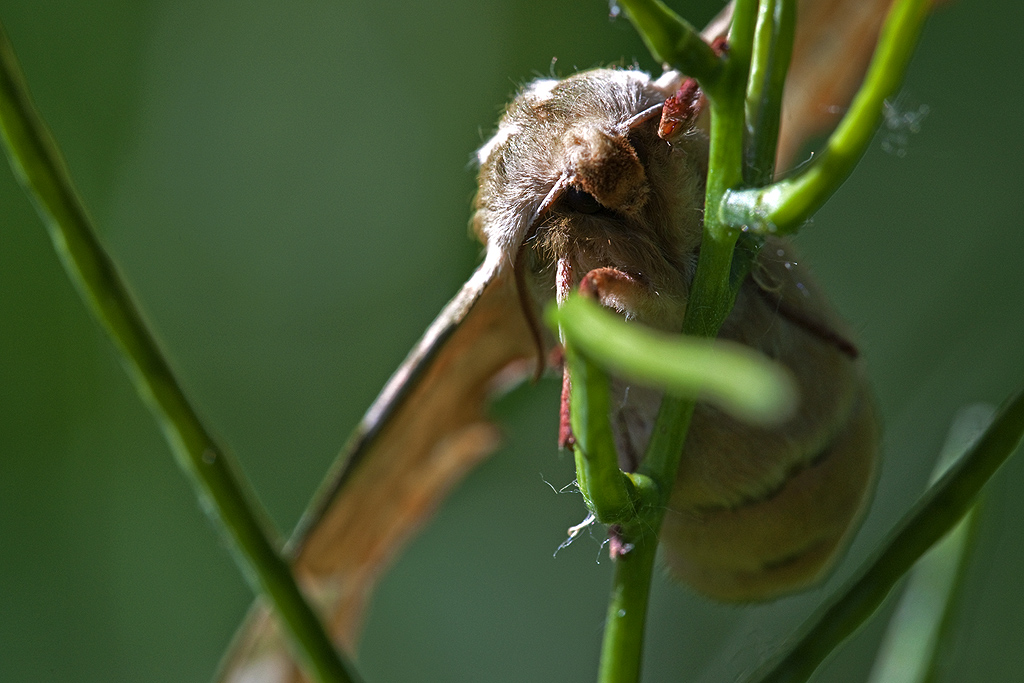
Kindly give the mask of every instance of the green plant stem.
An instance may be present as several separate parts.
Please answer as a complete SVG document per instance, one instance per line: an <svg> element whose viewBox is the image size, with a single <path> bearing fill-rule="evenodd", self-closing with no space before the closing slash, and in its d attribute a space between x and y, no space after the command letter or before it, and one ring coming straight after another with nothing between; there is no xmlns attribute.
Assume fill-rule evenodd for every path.
<svg viewBox="0 0 1024 683"><path fill-rule="evenodd" d="M747 680L752 683L802 683L810 677L824 659L875 612L897 583L916 561L951 530L973 507L982 488L1019 446L1024 435L1024 391L1006 403L986 431L955 466L931 487L888 537L882 547L828 604L802 630L802 634L783 656Z"/></svg>
<svg viewBox="0 0 1024 683"><path fill-rule="evenodd" d="M690 24L658 0L619 0L619 4L638 31L655 58L698 80L706 91L714 90L723 67L723 62Z"/></svg>
<svg viewBox="0 0 1024 683"><path fill-rule="evenodd" d="M633 683L639 680L642 661L644 635L650 586L657 547L657 534L649 530L635 535L636 539L628 552L616 558L612 590L607 611L599 672L599 683Z"/></svg>
<svg viewBox="0 0 1024 683"><path fill-rule="evenodd" d="M720 205L708 203L708 207L719 206L717 213L724 224L737 228L744 227L764 233L788 234L794 232L841 186L865 152L882 117L884 101L896 93L902 81L927 15L928 4L927 0L901 0L892 6L881 33L878 45L862 86L853 101L850 108L818 157L797 175L762 188L730 191Z"/></svg>
<svg viewBox="0 0 1024 683"><path fill-rule="evenodd" d="M566 342L566 358L572 378L571 405L580 407L571 411L572 428L576 441L574 449L578 486L588 507L601 524L615 524L631 520L635 516L636 491L630 480L619 468L610 419L610 396L608 375L585 357L576 353L572 344Z"/></svg>
<svg viewBox="0 0 1024 683"><path fill-rule="evenodd" d="M644 629L652 571L657 549L659 527L672 486L664 486L678 465L690 413L685 411L685 419L660 420L652 439L654 455L645 459L641 474L625 474L619 468L610 421L609 379L605 370L576 349L577 343L589 349L589 342L609 336L608 329L594 329L591 325L594 304L577 297L571 297L558 309L549 309L549 321L560 325L565 340L566 358L572 380L570 402L578 485L597 521L613 526L615 571L606 620L599 674L600 683L634 683L639 680L642 660ZM661 407L677 417L681 406L693 406L692 402L666 397ZM617 329L610 336L615 338L625 330ZM598 309L599 316L615 317ZM633 356L649 355L634 349Z"/></svg>
<svg viewBox="0 0 1024 683"><path fill-rule="evenodd" d="M743 180L747 186L760 187L773 181L775 160L781 115L783 88L792 52L796 19L796 0L767 0L759 6L745 106L746 136L744 150Z"/></svg>
<svg viewBox="0 0 1024 683"><path fill-rule="evenodd" d="M647 503L638 510L639 515L626 525L612 529L615 543L623 552L613 553L615 570L606 618L598 678L599 683L636 683L640 681L646 616L653 570L661 524L671 491L694 406L694 401L667 396L663 399L652 438L639 475L630 475L638 484L647 483L643 498Z"/></svg>
<svg viewBox="0 0 1024 683"><path fill-rule="evenodd" d="M635 683L640 677L644 623L658 534L674 481L694 405L693 400L666 395L663 399L640 472L651 480L658 504L644 509L651 512L613 531L617 547L631 550L616 554L616 570L602 650L599 683ZM744 116L744 103L758 0L737 0L734 10L728 58L718 60L715 74L702 73L680 66L698 79L708 96L711 108L711 127L706 202L716 207L728 189L737 186L742 179ZM730 280L733 253L740 233L712 217L705 220L700 257L683 324L684 334L713 339L732 307L738 285ZM673 18L664 16L640 17L637 7L652 7L654 3L622 2L646 42L659 57L665 35L671 35Z"/></svg>
<svg viewBox="0 0 1024 683"><path fill-rule="evenodd" d="M745 97L752 53L752 42L756 23L758 0L737 0L734 7L733 20L728 39L728 53L721 77L719 90L707 92L710 104L711 120L706 201L720 201L726 191L741 184L744 131L744 115ZM721 240L736 232L720 221L717 216L706 217L704 226L705 238L709 236L716 240Z"/></svg>
<svg viewBox="0 0 1024 683"><path fill-rule="evenodd" d="M358 680L335 650L313 610L304 599L289 568L266 532L262 511L223 450L216 443L189 404L114 265L100 245L57 146L30 99L23 76L5 32L0 25L0 125L12 167L39 211L68 275L117 348L135 388L157 418L177 460L194 485L204 508L228 540L246 579L275 606L307 668L321 683L340 683Z"/></svg>
<svg viewBox="0 0 1024 683"><path fill-rule="evenodd" d="M717 91L708 93L711 119L708 172L705 199L706 206L718 206L727 191L742 184L745 94L750 65L753 38L758 4L756 0L737 0L734 6L733 21L729 35L728 55ZM698 265L688 302L682 332L686 334L709 338L715 337L733 305L738 285L731 276L733 255L740 232L721 221L715 212L706 212Z"/></svg>
<svg viewBox="0 0 1024 683"><path fill-rule="evenodd" d="M620 377L685 397L697 397L720 408L737 418L753 424L776 424L791 416L797 402L796 389L787 371L750 347L725 340L713 340L667 333L627 322L595 302L574 294L559 306L549 308L549 320L557 325L574 357L579 352ZM607 382L605 378L604 398L580 397L596 410L608 411ZM581 363L580 371L585 378L593 377L595 370ZM606 416L603 420L607 435L611 436L611 427ZM605 462L615 463L613 447ZM572 371L574 386L581 383ZM592 422L598 418L588 417L585 421ZM595 379L594 394L599 391Z"/></svg>
<svg viewBox="0 0 1024 683"><path fill-rule="evenodd" d="M909 575L878 652L868 683L924 683L929 680L941 656L940 642L951 620L955 598L962 586L962 579L976 540L981 502L976 502L961 521L918 561ZM954 420L930 482L932 486L957 460L991 421L994 409L986 405L977 405L962 409Z"/></svg>

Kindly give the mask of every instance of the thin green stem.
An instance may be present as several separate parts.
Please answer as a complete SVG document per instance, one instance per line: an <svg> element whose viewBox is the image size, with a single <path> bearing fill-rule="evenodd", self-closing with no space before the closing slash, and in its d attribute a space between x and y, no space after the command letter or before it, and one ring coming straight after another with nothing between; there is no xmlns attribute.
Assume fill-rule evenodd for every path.
<svg viewBox="0 0 1024 683"><path fill-rule="evenodd" d="M710 101L711 122L706 202L719 201L729 189L737 187L742 181L742 168L744 129L744 110L746 86L750 67L752 45L757 13L757 0L737 0L734 9L732 26L729 33L728 52L718 91L707 93ZM736 231L724 227L715 215L705 218L705 238L710 235L714 240L723 240Z"/></svg>
<svg viewBox="0 0 1024 683"><path fill-rule="evenodd" d="M781 115L783 89L792 51L796 19L796 0L766 0L759 6L745 106L746 134L743 172L745 185L753 187L760 187L772 182L774 175L774 167Z"/></svg>
<svg viewBox="0 0 1024 683"><path fill-rule="evenodd" d="M188 474L206 511L229 540L239 566L254 589L265 594L278 611L303 662L319 682L340 683L358 680L335 650L313 610L304 599L285 561L267 535L264 513L225 452L216 443L187 400L114 265L100 244L57 146L30 99L24 79L4 29L0 25L0 125L13 170L38 209L66 271L94 315L112 339L137 390L158 420L181 468Z"/></svg>
<svg viewBox="0 0 1024 683"><path fill-rule="evenodd" d="M610 420L610 400L608 374L584 356L576 353L571 344L566 342L566 358L572 379L571 396L571 423L575 439L574 450L578 486L588 506L598 521L604 524L615 524L631 520L635 515L635 488L627 476L620 470Z"/></svg>
<svg viewBox="0 0 1024 683"><path fill-rule="evenodd" d="M744 127L744 104L758 4L756 0L737 0L734 7L732 26L729 35L728 56L718 92L709 94L711 122L709 149L709 161L705 202L706 206L718 206L727 191L740 185L742 181ZM721 221L714 212L706 212L700 254L683 325L683 333L701 337L714 337L733 306L738 284L731 279L732 259L740 232Z"/></svg>
<svg viewBox="0 0 1024 683"><path fill-rule="evenodd" d="M606 616L601 659L599 667L599 683L634 683L640 679L644 635L650 585L657 548L657 534L649 530L635 535L632 548L616 558L613 586Z"/></svg>
<svg viewBox="0 0 1024 683"><path fill-rule="evenodd" d="M644 625L658 534L675 478L694 405L694 400L665 395L639 474L658 498L655 505L647 505L634 522L614 529L616 572L606 622L599 677L600 683L634 683L640 679ZM719 203L726 190L737 185L742 180L743 107L758 0L737 0L730 37L729 57L717 61L713 81L705 73L702 84L711 102L711 134L707 197ZM730 282L732 255L739 233L713 221L706 221L699 262L684 321L684 333L707 338L714 337L733 304L735 291ZM648 35L663 36L638 19L637 7L657 7L652 3L622 3L657 55L662 54ZM672 29L670 18L651 18L669 33ZM701 74L688 70L701 81ZM570 410L579 410L574 400Z"/></svg>
<svg viewBox="0 0 1024 683"><path fill-rule="evenodd" d="M931 487L894 530L878 552L805 627L794 645L783 656L747 681L761 683L804 683L827 656L874 614L896 584L918 559L950 531L973 507L983 487L1020 445L1024 434L1024 391L1011 399L994 419L992 424L956 465Z"/></svg>
<svg viewBox="0 0 1024 683"><path fill-rule="evenodd" d="M721 204L708 203L708 207L720 206L718 213L723 223L734 228L744 227L766 233L788 234L796 231L841 186L865 152L882 117L884 100L896 94L908 66L926 17L928 6L927 0L899 0L891 9L881 33L878 45L865 79L850 108L816 160L796 176L759 189L734 190L725 195Z"/></svg>
<svg viewBox="0 0 1024 683"><path fill-rule="evenodd" d="M610 525L616 563L612 590L607 614L599 673L599 683L635 683L639 680L643 648L644 627L652 570L657 548L658 531L644 521L653 511L662 509L665 495L650 478L643 475L627 474L620 470L610 420L610 400L609 377L604 370L575 348L577 342L593 338L593 332L579 326L581 316L572 311L586 311L588 302L574 296L578 309L567 301L561 310L549 309L549 319L560 324L565 338L566 359L571 379L571 418L578 485L590 510L599 522Z"/></svg>
<svg viewBox="0 0 1024 683"><path fill-rule="evenodd" d="M641 475L657 496L657 505L644 507L645 514L613 531L616 546L629 552L615 552L616 572L607 618L600 668L599 683L634 683L639 680L645 617L658 534L675 478L694 405L694 400L665 395L641 467ZM680 67L698 79L710 99L711 127L706 202L716 207L727 191L742 181L744 114L744 102L758 0L737 0L733 15L728 58L715 58L715 73ZM739 233L713 218L705 221L701 251L682 331L693 336L713 338L732 307L736 290L729 278L733 253ZM696 32L660 9L657 2L622 2L630 16L656 55L661 57L675 32L683 31L689 42ZM699 54L707 56L702 40ZM579 410L574 400L571 411ZM641 15L640 8L650 12Z"/></svg>
<svg viewBox="0 0 1024 683"><path fill-rule="evenodd" d="M940 643L951 620L956 596L962 586L962 579L974 546L978 526L980 502L976 502L964 518L918 561L909 577L881 644L868 683L924 683L929 680L937 662L941 659ZM930 481L931 486L956 462L991 422L995 410L989 405L974 405L960 411L954 420Z"/></svg>
<svg viewBox="0 0 1024 683"><path fill-rule="evenodd" d="M682 454L683 448L695 405L695 400L666 395L663 399L647 451L639 471L657 482L661 482L659 506L667 505L668 500ZM657 522L660 529L660 514Z"/></svg>
<svg viewBox="0 0 1024 683"><path fill-rule="evenodd" d="M707 92L715 90L722 70L723 62L690 24L658 0L620 0L619 4L633 24L655 58L698 80Z"/></svg>

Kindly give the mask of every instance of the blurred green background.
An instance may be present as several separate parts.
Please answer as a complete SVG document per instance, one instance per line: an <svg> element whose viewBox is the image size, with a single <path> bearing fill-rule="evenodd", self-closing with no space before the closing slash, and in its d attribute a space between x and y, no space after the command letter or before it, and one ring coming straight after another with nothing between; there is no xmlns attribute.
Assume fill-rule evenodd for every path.
<svg viewBox="0 0 1024 683"><path fill-rule="evenodd" d="M103 235L200 410L237 455L280 529L289 531L352 427L426 325L471 271L480 252L465 229L475 182L470 159L517 85L535 76L618 62L656 67L626 22L609 22L605 3L557 1L355 3L348 0L284 2L0 0L0 11L31 86ZM0 171L0 681L207 681L252 596L203 515L154 424L60 268L37 216L6 168ZM859 560L921 491L954 412L968 402L998 402L1024 383L1024 193L1020 32L1024 11L1018 2L959 1L938 11L928 26L900 105L903 111L931 110L917 135L880 134L858 171L799 238L802 250L857 330L885 421L885 463L876 503L847 560ZM557 382L548 380L508 395L495 410L508 435L504 449L469 477L381 583L364 635L359 663L368 683L415 681L593 681L610 569L595 539L583 538L551 559L567 528L585 515L578 495L552 493L573 479L570 459L555 450ZM990 487L976 560L970 570L943 681L1019 681L1024 664L1024 458L1017 456ZM656 584L647 654L647 681L727 682L765 657L831 588L757 607L718 606L662 579ZM828 666L819 681L863 681L881 630L873 623ZM711 1L676 5L699 26L722 6Z"/></svg>

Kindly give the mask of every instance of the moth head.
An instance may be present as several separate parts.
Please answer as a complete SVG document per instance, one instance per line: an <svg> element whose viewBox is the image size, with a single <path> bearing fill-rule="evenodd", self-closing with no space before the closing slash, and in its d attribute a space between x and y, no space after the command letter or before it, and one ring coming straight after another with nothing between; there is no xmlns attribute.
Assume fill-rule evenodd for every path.
<svg viewBox="0 0 1024 683"><path fill-rule="evenodd" d="M639 211L647 201L650 191L646 171L628 137L619 131L610 132L599 128L585 126L569 134L566 147L566 187L563 191L563 196L568 206L584 214L598 213L602 209L626 215Z"/></svg>
<svg viewBox="0 0 1024 683"><path fill-rule="evenodd" d="M621 313L670 329L681 321L701 234L706 163L706 136L688 124L667 140L658 133L666 99L672 94L640 70L596 69L560 81L545 79L530 84L509 105L494 136L477 154L481 164L474 227L488 249L483 273L495 274L508 267L514 270L520 301L537 343L539 358L544 356L544 334L536 320L538 304L576 288L586 273L597 268L610 268L627 274L640 285Z"/></svg>
<svg viewBox="0 0 1024 683"><path fill-rule="evenodd" d="M571 233L565 243L584 247L587 238L610 240L613 232L618 241L654 240L653 251L693 252L699 239L706 158L706 136L691 126L668 140L658 136L661 111L671 92L641 71L597 68L559 81L544 78L528 85L508 107L494 136L477 154L481 165L474 226L493 257L497 251L508 265L513 265L521 246L548 228L560 226ZM679 255L666 253L670 260Z"/></svg>

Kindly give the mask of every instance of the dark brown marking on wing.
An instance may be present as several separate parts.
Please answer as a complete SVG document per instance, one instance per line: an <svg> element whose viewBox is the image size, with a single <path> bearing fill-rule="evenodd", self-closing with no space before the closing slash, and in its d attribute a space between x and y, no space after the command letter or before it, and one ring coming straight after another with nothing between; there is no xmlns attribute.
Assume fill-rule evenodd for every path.
<svg viewBox="0 0 1024 683"><path fill-rule="evenodd" d="M759 286L755 289L763 299L775 308L776 312L792 324L824 342L833 346L845 355L854 360L858 358L859 352L856 346L849 340L831 328L821 321L807 315L786 303L781 297Z"/></svg>

